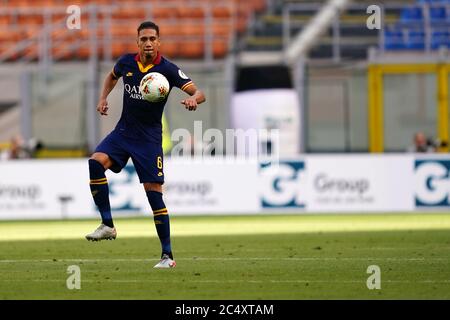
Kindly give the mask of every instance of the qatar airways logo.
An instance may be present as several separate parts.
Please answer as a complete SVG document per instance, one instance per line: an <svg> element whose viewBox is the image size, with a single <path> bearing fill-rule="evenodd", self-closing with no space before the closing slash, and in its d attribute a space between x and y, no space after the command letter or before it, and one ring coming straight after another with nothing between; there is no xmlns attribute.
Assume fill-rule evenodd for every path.
<svg viewBox="0 0 450 320"><path fill-rule="evenodd" d="M129 95L129 98L141 100L144 100L143 96L141 95L139 91L139 87L137 86L132 86L128 84L125 84L124 87L125 93L126 91Z"/></svg>

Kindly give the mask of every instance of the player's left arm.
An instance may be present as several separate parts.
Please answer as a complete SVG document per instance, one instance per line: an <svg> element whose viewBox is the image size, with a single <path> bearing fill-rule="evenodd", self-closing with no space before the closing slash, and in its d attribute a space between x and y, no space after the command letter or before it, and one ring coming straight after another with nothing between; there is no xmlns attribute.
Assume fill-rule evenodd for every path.
<svg viewBox="0 0 450 320"><path fill-rule="evenodd" d="M181 104L184 104L186 109L190 111L195 111L197 108L198 104L200 104L206 101L206 99L204 93L196 87L196 85L192 83L183 90L183 91L187 93L191 96L181 101Z"/></svg>

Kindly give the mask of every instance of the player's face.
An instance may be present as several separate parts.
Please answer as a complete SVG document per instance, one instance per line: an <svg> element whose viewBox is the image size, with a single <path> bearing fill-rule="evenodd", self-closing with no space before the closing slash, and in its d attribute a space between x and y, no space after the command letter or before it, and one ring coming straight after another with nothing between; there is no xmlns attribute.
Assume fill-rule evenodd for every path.
<svg viewBox="0 0 450 320"><path fill-rule="evenodd" d="M157 34L156 30L152 29L144 29L139 32L137 42L139 50L140 55L145 57L154 59L159 51L160 43L159 37Z"/></svg>

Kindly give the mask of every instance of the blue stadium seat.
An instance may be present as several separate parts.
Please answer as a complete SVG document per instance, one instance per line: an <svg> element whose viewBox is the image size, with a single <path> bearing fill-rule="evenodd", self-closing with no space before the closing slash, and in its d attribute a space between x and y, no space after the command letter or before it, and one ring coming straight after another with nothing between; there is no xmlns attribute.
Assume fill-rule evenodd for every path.
<svg viewBox="0 0 450 320"><path fill-rule="evenodd" d="M404 23L413 22L419 22L423 21L423 16L422 7L407 7L402 9L400 16L400 21Z"/></svg>
<svg viewBox="0 0 450 320"><path fill-rule="evenodd" d="M431 49L436 50L443 46L449 48L450 46L450 33L447 31L433 31L432 34L431 45Z"/></svg>
<svg viewBox="0 0 450 320"><path fill-rule="evenodd" d="M434 23L445 22L447 18L446 8L444 7L430 7L430 19L431 23Z"/></svg>
<svg viewBox="0 0 450 320"><path fill-rule="evenodd" d="M391 30L386 29L384 32L385 40L385 49L388 50L402 50L406 49L406 46L404 40L404 36L402 31L397 29Z"/></svg>
<svg viewBox="0 0 450 320"><path fill-rule="evenodd" d="M425 32L421 30L409 30L407 39L406 44L406 48L410 50L424 50L425 48Z"/></svg>
<svg viewBox="0 0 450 320"><path fill-rule="evenodd" d="M416 5L409 5L404 7L400 13L400 18L397 23L384 31L385 41L385 50L424 50L426 47L426 38L424 29L425 18L424 5L429 6L428 15L430 19L431 27L434 29L431 34L431 41L430 46L432 50L436 50L443 46L450 48L450 0L416 0Z"/></svg>
<svg viewBox="0 0 450 320"><path fill-rule="evenodd" d="M431 5L440 4L450 4L450 0L418 0L418 4L433 4Z"/></svg>

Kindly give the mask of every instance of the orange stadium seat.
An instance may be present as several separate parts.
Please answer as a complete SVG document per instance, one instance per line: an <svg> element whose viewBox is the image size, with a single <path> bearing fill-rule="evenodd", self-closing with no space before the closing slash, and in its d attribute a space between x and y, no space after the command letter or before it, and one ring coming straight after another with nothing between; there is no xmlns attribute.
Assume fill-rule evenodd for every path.
<svg viewBox="0 0 450 320"><path fill-rule="evenodd" d="M0 31L0 41L4 41L6 42L11 41L15 41L19 40L19 35L18 31L15 31L1 28Z"/></svg>
<svg viewBox="0 0 450 320"><path fill-rule="evenodd" d="M178 56L179 48L179 43L176 41L166 41L162 42L160 50L161 50L162 55L169 58L173 58L177 56Z"/></svg>
<svg viewBox="0 0 450 320"><path fill-rule="evenodd" d="M175 36L179 36L182 34L180 24L176 23L172 23L165 21L161 21L161 24L159 21L158 23L160 31L160 35L162 39L167 38L169 38Z"/></svg>
<svg viewBox="0 0 450 320"><path fill-rule="evenodd" d="M229 18L233 15L232 14L230 7L223 7L217 6L212 9L212 11L213 17L218 18Z"/></svg>
<svg viewBox="0 0 450 320"><path fill-rule="evenodd" d="M30 7L32 2L33 1L25 0L9 0L8 2L8 6L11 7Z"/></svg>
<svg viewBox="0 0 450 320"><path fill-rule="evenodd" d="M88 44L83 44L74 50L73 51L74 57L80 59L84 60L89 59L91 51L91 49ZM102 57L103 51L103 49L100 45L97 51L98 55L98 57Z"/></svg>
<svg viewBox="0 0 450 320"><path fill-rule="evenodd" d="M215 40L213 42L213 54L214 58L222 58L226 55L228 48L228 46L227 41Z"/></svg>
<svg viewBox="0 0 450 320"><path fill-rule="evenodd" d="M113 23L110 29L109 29L114 40L114 37L131 37L134 39L136 36L136 28L134 24L125 24L127 25L121 24L117 24Z"/></svg>
<svg viewBox="0 0 450 320"><path fill-rule="evenodd" d="M214 36L222 36L226 37L230 36L232 31L233 31L232 28L231 24L227 22L228 23L214 23L213 26L213 32Z"/></svg>
<svg viewBox="0 0 450 320"><path fill-rule="evenodd" d="M131 19L135 19L144 20L146 16L146 13L142 10L136 10L136 8L127 6L128 7L119 7L119 9L112 13L112 18L115 19L127 19L125 20Z"/></svg>
<svg viewBox="0 0 450 320"><path fill-rule="evenodd" d="M189 37L190 36L204 36L205 32L205 27L203 23L185 23L181 25L180 26L181 35Z"/></svg>
<svg viewBox="0 0 450 320"><path fill-rule="evenodd" d="M191 58L189 59L196 58L202 58L204 55L204 45L203 41L199 40L192 40L190 41L182 41L179 45L178 57L187 58Z"/></svg>
<svg viewBox="0 0 450 320"><path fill-rule="evenodd" d="M111 44L111 53L113 58L116 59L124 54L129 53L137 53L138 49L136 43L132 41L126 40L127 41L122 41L116 42ZM110 48L104 48L105 51L109 49Z"/></svg>
<svg viewBox="0 0 450 320"><path fill-rule="evenodd" d="M67 14L57 13L53 13L51 17L51 19L52 23L59 22L64 22L67 18ZM83 21L83 14L81 20Z"/></svg>
<svg viewBox="0 0 450 320"><path fill-rule="evenodd" d="M43 15L37 14L20 14L17 19L18 24L23 25L34 25L34 26L38 25L42 25L44 21L44 19Z"/></svg>
<svg viewBox="0 0 450 320"><path fill-rule="evenodd" d="M12 19L11 16L6 15L2 16L0 14L0 27L3 28L6 26L10 25L12 23Z"/></svg>
<svg viewBox="0 0 450 320"><path fill-rule="evenodd" d="M199 6L186 6L184 7L177 7L176 9L177 15L179 18L188 19L199 19L204 18L205 14L203 7Z"/></svg>
<svg viewBox="0 0 450 320"><path fill-rule="evenodd" d="M90 54L90 48L86 45L85 45L75 50L75 56L80 59L82 59L84 60L89 58Z"/></svg>
<svg viewBox="0 0 450 320"><path fill-rule="evenodd" d="M124 48L122 43L118 43L116 42L111 44L111 53L113 58L116 59L122 55L124 54ZM105 50L108 50L108 48L105 48Z"/></svg>
<svg viewBox="0 0 450 320"><path fill-rule="evenodd" d="M153 6L150 13L151 13L153 19L156 20L163 18L176 18L177 13L175 9L170 7L157 6Z"/></svg>

